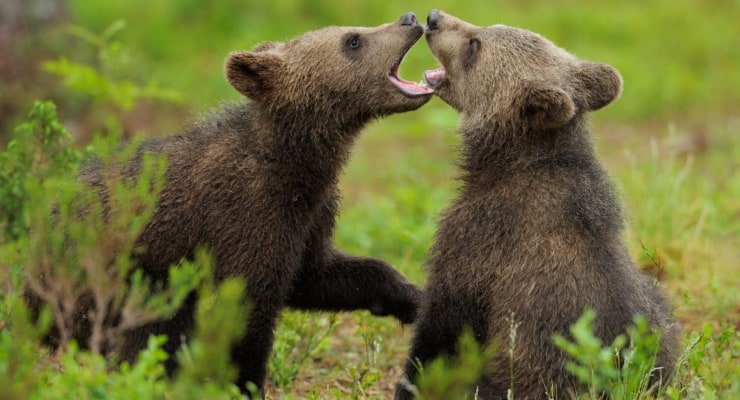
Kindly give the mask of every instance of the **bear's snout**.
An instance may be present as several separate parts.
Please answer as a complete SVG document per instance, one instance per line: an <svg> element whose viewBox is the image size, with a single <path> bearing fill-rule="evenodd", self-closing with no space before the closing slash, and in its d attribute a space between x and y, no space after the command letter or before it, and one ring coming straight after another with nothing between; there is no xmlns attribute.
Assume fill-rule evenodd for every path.
<svg viewBox="0 0 740 400"><path fill-rule="evenodd" d="M401 17L401 25L406 26L413 25L417 24L417 19L414 13L412 12L408 12Z"/></svg>
<svg viewBox="0 0 740 400"><path fill-rule="evenodd" d="M438 29L439 14L439 10L437 9L432 9L429 14L427 18L427 30L434 30Z"/></svg>

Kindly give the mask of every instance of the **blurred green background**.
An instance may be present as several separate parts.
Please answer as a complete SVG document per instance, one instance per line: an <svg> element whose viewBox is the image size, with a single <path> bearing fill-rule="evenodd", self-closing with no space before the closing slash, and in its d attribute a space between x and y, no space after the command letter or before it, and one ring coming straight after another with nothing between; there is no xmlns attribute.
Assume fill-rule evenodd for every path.
<svg viewBox="0 0 740 400"><path fill-rule="evenodd" d="M249 49L262 40L287 40L307 31L329 25L374 26L394 20L412 10L422 22L431 8L438 8L478 25L507 24L534 30L581 58L611 64L622 73L625 85L621 100L592 115L595 143L626 204L628 224L624 239L637 262L662 280L688 333L706 326L740 326L740 139L740 0L557 1L531 0L504 2L444 0L383 2L375 0L334 1L136 0L3 0L0 4L0 143L6 141L14 125L21 120L36 98L56 101L62 121L82 145L94 135L121 130L126 137L173 135L185 121L222 103L242 100L223 78L222 63L230 50ZM367 126L342 179L344 202L336 233L337 245L349 252L386 258L416 283L424 283L423 261L434 236L436 217L456 191L457 114L437 98L417 111L388 117ZM370 391L387 394L405 354L406 337L398 326L362 315L342 321L324 354L298 380L335 387L347 386L344 365L356 365L358 348L377 356L378 350L369 351L368 343L385 340L380 360L373 364L384 374ZM740 394L737 345L734 350L691 370L722 397ZM406 80L420 80L424 70L438 66L422 40L409 53L399 72ZM314 326L301 314L287 313L276 343L276 350L295 347L282 332L296 332L291 326ZM100 80L91 71L70 67L71 63L86 65L106 79ZM283 368L274 358L273 376ZM118 82L117 86L105 89L105 82ZM285 392L301 392L295 385Z"/></svg>
<svg viewBox="0 0 740 400"><path fill-rule="evenodd" d="M0 8L2 29L0 110L3 122L15 119L19 110L27 110L33 97L56 97L56 101L67 100L47 73L39 73L38 66L43 59L63 56L77 61L94 58L90 46L67 33L67 24L78 25L99 34L118 20L127 25L114 36L125 46L126 53L118 73L141 82L152 82L182 92L186 111L201 111L223 100L239 100L238 96L222 78L222 62L230 50L247 49L264 40L287 40L306 31L329 25L376 25L396 19L404 12L414 11L422 22L431 8L439 8L478 25L501 23L518 26L537 31L582 58L606 62L618 68L624 76L625 88L622 100L596 115L597 120L632 122L670 118L703 122L716 116L735 113L740 102L739 46L740 30L740 6L737 0L677 1L655 0L636 2L566 0L562 1L464 2L447 0L386 2L363 0L341 2L325 0L311 1L288 0L250 1L219 0L208 3L194 0L110 0L102 3L80 0L5 0ZM423 70L437 65L422 42L412 50L402 68L402 74L409 79L420 80ZM435 102L409 118L416 123L437 124L455 117L443 106ZM61 108L69 115L79 108ZM437 113L446 113L450 118L434 118Z"/></svg>

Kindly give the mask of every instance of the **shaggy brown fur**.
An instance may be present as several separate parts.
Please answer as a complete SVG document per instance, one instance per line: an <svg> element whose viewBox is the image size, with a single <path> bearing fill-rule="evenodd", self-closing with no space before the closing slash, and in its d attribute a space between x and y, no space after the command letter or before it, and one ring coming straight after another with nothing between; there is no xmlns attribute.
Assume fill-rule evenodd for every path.
<svg viewBox="0 0 740 400"><path fill-rule="evenodd" d="M426 72L427 81L441 98L461 113L460 133L463 139L462 180L460 195L443 214L428 264L429 276L404 377L412 383L417 373L415 362L427 363L439 355L454 353L457 339L465 325L471 327L480 344L500 343L499 354L476 388L479 399L505 399L510 386L516 399L543 398L551 387L560 398L578 388L564 367L568 357L554 346L552 339L554 332L568 336L569 328L588 307L596 311L595 333L606 344L625 332L636 314L644 315L654 328L662 331L662 345L657 358L656 382L669 376L676 359L678 328L659 289L634 266L620 238L622 220L619 201L594 151L586 121L586 113L607 105L620 95L622 80L617 71L603 64L580 61L536 33L500 25L480 28L435 10L429 16L426 36L430 49L445 68ZM396 399L412 398L405 381L398 384ZM516 343L510 343L511 318L516 325ZM515 345L511 377L507 350Z"/></svg>
<svg viewBox="0 0 740 400"><path fill-rule="evenodd" d="M285 43L262 43L250 51L233 52L224 66L229 83L253 101L245 105L231 106L193 125L182 135L143 143L139 151L166 155L168 162L164 186L154 217L138 239L146 250L138 259L139 266L155 279L166 280L168 267L184 258L192 257L196 246L204 245L213 251L217 281L232 277L245 277L251 310L245 335L232 351L232 358L239 370L238 384L243 387L247 381L262 387L276 320L285 305L301 309L343 310L366 309L377 315L391 315L408 324L415 318L420 291L389 265L377 259L350 256L333 248L331 243L339 195L337 185L339 173L362 126L376 117L413 110L428 102L432 90L397 78L398 62L424 32L411 12L395 22L372 28L331 27L311 32ZM149 325L127 336L121 357L132 360L151 334L168 334L167 350L172 356L192 327L195 296L191 296L182 309L170 320ZM94 185L102 171L92 167L82 177Z"/></svg>

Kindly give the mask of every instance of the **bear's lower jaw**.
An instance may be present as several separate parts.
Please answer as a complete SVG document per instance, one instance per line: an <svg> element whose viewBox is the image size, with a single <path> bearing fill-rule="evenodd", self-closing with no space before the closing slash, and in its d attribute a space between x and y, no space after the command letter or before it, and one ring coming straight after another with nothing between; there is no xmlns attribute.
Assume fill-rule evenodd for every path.
<svg viewBox="0 0 740 400"><path fill-rule="evenodd" d="M405 80L399 76L398 72L400 65L411 46L403 50L400 56L392 65L388 75L388 77L392 84L406 96L411 97L428 96L434 93L433 89L422 83L418 83Z"/></svg>
<svg viewBox="0 0 740 400"><path fill-rule="evenodd" d="M405 96L410 97L428 96L433 94L434 90L423 83L419 83L408 81L398 77L397 73L392 71L389 75L389 78L392 84L402 92Z"/></svg>

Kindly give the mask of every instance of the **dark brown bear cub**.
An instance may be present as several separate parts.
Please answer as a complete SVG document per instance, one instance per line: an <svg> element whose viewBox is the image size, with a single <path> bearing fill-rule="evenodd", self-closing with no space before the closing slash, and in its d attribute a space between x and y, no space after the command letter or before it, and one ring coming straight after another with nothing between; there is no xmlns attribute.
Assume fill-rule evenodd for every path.
<svg viewBox="0 0 740 400"><path fill-rule="evenodd" d="M262 387L277 317L284 307L329 310L367 309L377 315L391 315L406 323L413 322L421 293L396 270L381 260L347 255L333 248L332 238L339 196L337 185L340 171L361 128L376 117L417 109L429 100L432 90L398 78L398 65L409 48L421 37L424 29L410 12L397 21L373 28L331 27L311 32L284 43L266 42L250 51L233 52L225 63L226 76L233 87L253 101L247 104L228 107L191 127L181 135L143 143L139 151L164 154L169 162L156 214L138 239L145 251L136 261L154 279L166 279L168 267L185 257L192 257L197 245L210 248L215 259L214 278L245 277L251 310L245 336L233 349L232 358L239 370L238 384L243 388L247 381ZM149 325L130 334L123 345L122 358L132 360L151 334L166 334L169 338L166 349L172 356L192 327L193 298L170 320ZM99 186L101 171L93 168L83 173L83 180ZM128 168L136 171L136 162Z"/></svg>
<svg viewBox="0 0 740 400"><path fill-rule="evenodd" d="M452 354L461 331L468 326L480 344L500 343L490 369L473 390L479 399L505 399L510 388L517 399L547 398L548 393L562 399L580 390L565 370L567 356L552 343L554 333L568 336L569 328L589 307L596 312L595 333L606 344L630 327L637 313L663 334L653 382L669 377L676 358L678 328L660 291L634 265L621 241L622 218L618 199L594 151L586 121L587 112L601 109L621 94L622 79L616 70L604 64L581 61L535 33L501 25L480 28L435 10L429 16L426 36L430 49L444 68L426 72L427 81L441 98L460 112L460 132L463 142L461 166L463 171L460 195L443 214L428 262L429 275L404 377L397 387L396 399L412 398L409 383L415 382L418 362L425 363L442 354ZM510 343L511 319L517 325L515 344ZM513 345L513 360L508 358Z"/></svg>

